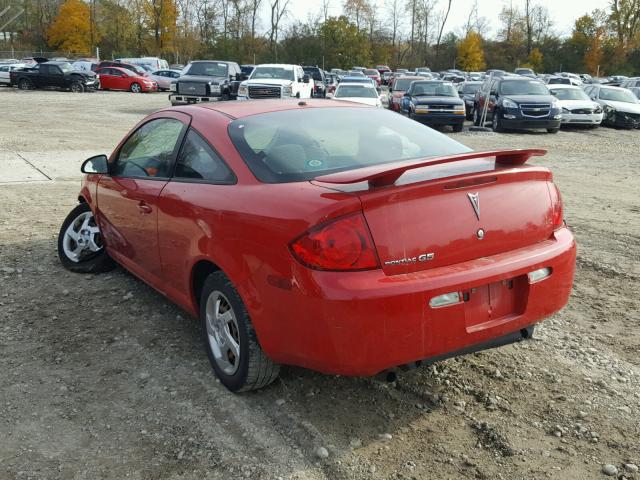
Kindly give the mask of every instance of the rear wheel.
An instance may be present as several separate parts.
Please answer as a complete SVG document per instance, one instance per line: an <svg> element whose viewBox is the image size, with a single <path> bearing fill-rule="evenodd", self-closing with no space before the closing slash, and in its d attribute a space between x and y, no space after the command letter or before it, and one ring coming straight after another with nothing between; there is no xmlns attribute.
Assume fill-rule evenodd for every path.
<svg viewBox="0 0 640 480"><path fill-rule="evenodd" d="M278 376L280 367L269 359L262 350L245 306L235 288L223 272L214 272L206 280L202 290L200 304L200 315L206 351L213 369L223 385L233 392L245 391L259 389L272 383Z"/></svg>
<svg viewBox="0 0 640 480"><path fill-rule="evenodd" d="M224 91L221 96L221 100L225 101L229 101L231 99L230 95L228 91Z"/></svg>
<svg viewBox="0 0 640 480"><path fill-rule="evenodd" d="M79 273L95 273L109 271L115 267L115 263L106 252L100 231L95 221L92 211L87 203L81 203L70 212L63 223L58 236L58 255L64 267L68 270Z"/></svg>
<svg viewBox="0 0 640 480"><path fill-rule="evenodd" d="M76 93L83 93L84 91L84 86L82 83L75 81L77 82L73 82L70 87L71 92Z"/></svg>
<svg viewBox="0 0 640 480"><path fill-rule="evenodd" d="M474 104L472 116L473 118L473 124L476 126L481 126L480 123L480 114L475 104Z"/></svg>
<svg viewBox="0 0 640 480"><path fill-rule="evenodd" d="M18 88L22 90L29 90L33 88L33 84L32 83L29 79L24 78L19 80L18 84Z"/></svg>
<svg viewBox="0 0 640 480"><path fill-rule="evenodd" d="M134 93L141 93L142 91L141 85L137 83L132 83L130 89L131 92Z"/></svg>
<svg viewBox="0 0 640 480"><path fill-rule="evenodd" d="M453 130L453 132L460 133L458 132L462 132L463 128L463 124L457 124L452 126Z"/></svg>
<svg viewBox="0 0 640 480"><path fill-rule="evenodd" d="M499 110L495 109L494 110L492 117L492 130L497 133L500 133L504 131L500 117L500 113Z"/></svg>
<svg viewBox="0 0 640 480"><path fill-rule="evenodd" d="M547 132L552 134L556 134L558 133L560 129L558 128L549 128L548 127Z"/></svg>

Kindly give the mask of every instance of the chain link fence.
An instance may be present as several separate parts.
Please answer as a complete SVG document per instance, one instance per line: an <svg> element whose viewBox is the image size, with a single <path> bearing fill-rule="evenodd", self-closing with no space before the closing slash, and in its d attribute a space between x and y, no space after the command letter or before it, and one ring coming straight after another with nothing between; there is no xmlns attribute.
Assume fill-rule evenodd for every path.
<svg viewBox="0 0 640 480"><path fill-rule="evenodd" d="M56 51L34 50L25 50L10 49L6 50L0 50L0 60L5 59L19 59L31 57L42 57L50 59L55 58L64 58L68 59L85 58L88 56L82 54L70 51Z"/></svg>

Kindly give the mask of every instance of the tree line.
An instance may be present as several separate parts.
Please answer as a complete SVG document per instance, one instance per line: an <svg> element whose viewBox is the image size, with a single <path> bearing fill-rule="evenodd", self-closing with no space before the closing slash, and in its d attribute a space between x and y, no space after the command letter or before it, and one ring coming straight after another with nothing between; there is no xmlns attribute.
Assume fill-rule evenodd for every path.
<svg viewBox="0 0 640 480"><path fill-rule="evenodd" d="M538 71L570 71L595 75L616 74L640 74L640 0L609 0L608 5L576 19L571 35L560 35L548 10L539 0L509 0L496 15L499 24L491 26L487 18L479 16L476 0L464 17L452 15L452 7L457 0L385 0L384 5L374 0L320 0L317 10L304 19L292 19L289 0L18 0L23 13L5 32L0 32L0 50L52 50L90 57L98 46L102 58L150 55L163 57L174 63L184 63L191 59L231 59L240 63L287 62L343 68L359 65L387 64L393 68L427 66L437 70L452 68L474 71L492 68L511 70L517 67L530 67ZM9 4L16 8L15 0L0 0L0 12ZM328 14L336 6L342 10L338 16Z"/></svg>

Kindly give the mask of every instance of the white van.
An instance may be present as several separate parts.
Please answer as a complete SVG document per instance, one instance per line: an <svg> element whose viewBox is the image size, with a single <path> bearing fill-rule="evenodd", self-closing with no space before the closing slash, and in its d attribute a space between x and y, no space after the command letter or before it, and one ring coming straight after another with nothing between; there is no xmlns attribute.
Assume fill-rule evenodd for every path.
<svg viewBox="0 0 640 480"><path fill-rule="evenodd" d="M119 58L115 60L117 61L138 65L143 65L151 67L152 71L161 70L165 70L169 69L169 65L167 61L163 59L156 57L141 57L139 58Z"/></svg>

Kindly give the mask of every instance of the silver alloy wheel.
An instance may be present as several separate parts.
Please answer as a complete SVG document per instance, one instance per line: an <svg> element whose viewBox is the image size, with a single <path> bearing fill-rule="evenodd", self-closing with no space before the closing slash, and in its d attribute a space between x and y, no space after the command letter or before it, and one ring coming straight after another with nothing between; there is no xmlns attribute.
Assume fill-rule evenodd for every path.
<svg viewBox="0 0 640 480"><path fill-rule="evenodd" d="M134 82L131 86L131 91L134 93L140 93L141 91L141 87L139 84L135 83Z"/></svg>
<svg viewBox="0 0 640 480"><path fill-rule="evenodd" d="M73 262L78 263L84 259L88 255L99 252L104 248L99 229L95 222L92 211L82 213L69 225L64 234L63 243L63 249L66 256Z"/></svg>
<svg viewBox="0 0 640 480"><path fill-rule="evenodd" d="M81 84L78 82L74 82L71 86L71 91L74 93L81 93L83 92L83 88Z"/></svg>
<svg viewBox="0 0 640 480"><path fill-rule="evenodd" d="M207 337L214 357L217 364L224 373L228 375L233 375L239 368L241 351L240 350L239 329L235 313L229 301L224 294L219 291L213 290L207 299L205 310L206 318Z"/></svg>
<svg viewBox="0 0 640 480"><path fill-rule="evenodd" d="M492 118L492 130L496 131L498 128L498 116L496 111L494 109L494 112Z"/></svg>

